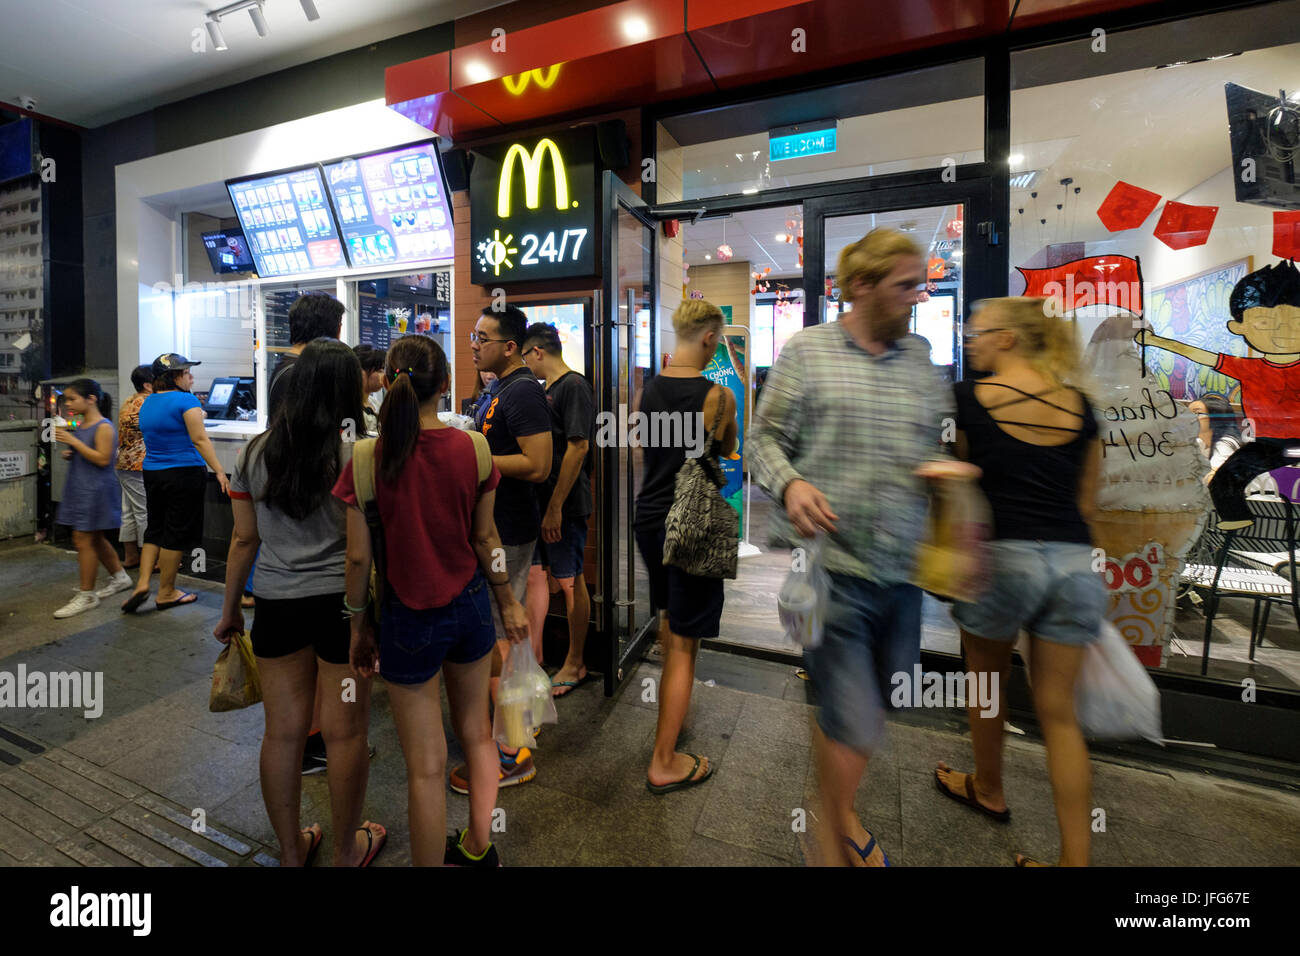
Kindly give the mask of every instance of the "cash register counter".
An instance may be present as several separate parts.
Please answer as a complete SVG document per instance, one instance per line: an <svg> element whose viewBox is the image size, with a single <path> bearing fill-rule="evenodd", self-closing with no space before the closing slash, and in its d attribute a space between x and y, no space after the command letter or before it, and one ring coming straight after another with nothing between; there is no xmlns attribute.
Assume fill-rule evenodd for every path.
<svg viewBox="0 0 1300 956"><path fill-rule="evenodd" d="M225 576L225 564L233 529L233 515L229 498L221 493L214 474L210 472L205 496L204 527L202 546L204 553L201 565L187 557L185 572L208 580L223 581ZM207 419L205 426L217 458L228 477L232 474L239 453L250 440L265 429L257 423L215 419Z"/></svg>

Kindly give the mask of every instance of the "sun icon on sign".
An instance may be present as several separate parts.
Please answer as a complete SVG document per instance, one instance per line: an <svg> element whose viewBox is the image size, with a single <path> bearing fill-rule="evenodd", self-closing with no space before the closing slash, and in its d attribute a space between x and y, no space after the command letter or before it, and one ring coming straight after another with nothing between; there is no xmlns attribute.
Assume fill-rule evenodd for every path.
<svg viewBox="0 0 1300 956"><path fill-rule="evenodd" d="M508 256L518 254L518 249L510 245L513 240L513 234L507 235L503 240L500 236L499 229L494 229L492 238L481 241L477 247L478 252L477 260L483 268L492 267L494 275L500 275L502 265L509 269L514 267Z"/></svg>

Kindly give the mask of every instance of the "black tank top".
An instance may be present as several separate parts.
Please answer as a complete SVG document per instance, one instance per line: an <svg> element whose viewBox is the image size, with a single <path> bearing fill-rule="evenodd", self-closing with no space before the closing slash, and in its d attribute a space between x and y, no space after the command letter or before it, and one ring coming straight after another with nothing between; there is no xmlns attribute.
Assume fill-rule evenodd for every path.
<svg viewBox="0 0 1300 956"><path fill-rule="evenodd" d="M663 525L674 498L676 474L686 460L687 447L679 441L668 447L656 447L654 443L643 448L644 472L640 491L637 496L634 527L638 529L653 528ZM688 416L702 412L706 398L715 384L704 376L683 378L658 375L648 382L642 394L639 411L648 416L658 413L678 413L680 422L685 425ZM666 432L660 424L646 424L646 434L658 437ZM711 440L704 454L716 459L719 453L719 441ZM691 424L687 435L697 441L697 425ZM706 421L702 426L706 431L711 423ZM681 435L681 430L674 425L675 433Z"/></svg>
<svg viewBox="0 0 1300 956"><path fill-rule="evenodd" d="M1074 434L1073 440L1059 445L1039 445L1017 439L1005 431L974 395L976 382L967 380L955 384L958 428L966 432L970 461L982 469L980 483L992 511L995 539L1021 539L1081 543L1090 543L1090 531L1078 508L1078 489L1089 446L1099 432L1098 424L1085 396L1081 415L1016 387L1004 386L1006 393L998 398L994 410L1033 400L1052 406L1080 419L1078 427L1065 428L1043 425L1033 427ZM1002 420L1007 425L1025 424L1017 420L1013 410Z"/></svg>

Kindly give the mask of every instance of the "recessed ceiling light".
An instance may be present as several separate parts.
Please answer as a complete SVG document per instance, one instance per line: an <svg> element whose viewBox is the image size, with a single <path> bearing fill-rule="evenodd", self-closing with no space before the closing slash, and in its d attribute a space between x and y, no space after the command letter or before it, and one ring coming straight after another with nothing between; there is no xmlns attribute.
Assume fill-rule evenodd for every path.
<svg viewBox="0 0 1300 956"><path fill-rule="evenodd" d="M622 22L622 29L625 36L629 39L635 41L639 41L645 39L649 33L649 26L643 18L639 17L627 17Z"/></svg>

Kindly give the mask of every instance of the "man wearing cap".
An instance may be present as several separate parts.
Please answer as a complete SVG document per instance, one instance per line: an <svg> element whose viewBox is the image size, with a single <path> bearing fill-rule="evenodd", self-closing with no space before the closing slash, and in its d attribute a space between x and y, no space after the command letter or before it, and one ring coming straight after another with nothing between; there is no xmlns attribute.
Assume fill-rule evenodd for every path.
<svg viewBox="0 0 1300 956"><path fill-rule="evenodd" d="M206 432L202 405L190 392L194 380L190 369L197 364L176 353L165 353L152 362L153 391L140 407L139 425L146 447L143 470L146 495L147 525L136 587L122 607L125 612L133 612L149 598L151 576L156 565L161 574L156 608L163 610L196 601L197 595L176 589L176 578L183 555L201 543L207 466L214 471L223 494L228 493L228 480Z"/></svg>

